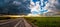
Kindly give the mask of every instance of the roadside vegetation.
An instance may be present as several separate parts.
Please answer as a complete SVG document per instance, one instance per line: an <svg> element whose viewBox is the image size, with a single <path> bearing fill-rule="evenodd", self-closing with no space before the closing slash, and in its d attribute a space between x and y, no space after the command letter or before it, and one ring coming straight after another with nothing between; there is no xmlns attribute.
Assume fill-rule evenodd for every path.
<svg viewBox="0 0 60 27"><path fill-rule="evenodd" d="M60 27L60 17L25 17L25 18L28 22L33 23L33 24L38 26L39 27Z"/></svg>

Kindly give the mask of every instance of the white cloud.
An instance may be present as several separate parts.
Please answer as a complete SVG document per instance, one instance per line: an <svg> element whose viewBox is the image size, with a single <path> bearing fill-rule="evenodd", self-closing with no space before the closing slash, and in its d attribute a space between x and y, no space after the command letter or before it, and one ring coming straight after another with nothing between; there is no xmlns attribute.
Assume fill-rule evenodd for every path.
<svg viewBox="0 0 60 27"><path fill-rule="evenodd" d="M50 1L46 4L45 9L51 10L51 12L56 12L58 9L57 10L58 6L57 8L55 7L59 5L58 0L47 0Z"/></svg>
<svg viewBox="0 0 60 27"><path fill-rule="evenodd" d="M60 10L60 8L57 7L60 7L60 2L59 4L58 0L48 0L48 3L47 1L45 2L42 0L41 0L41 6L45 5L42 3L43 2L46 4L45 7L41 7L45 9L46 9L50 12L56 13L56 12L60 11L59 8ZM30 6L31 6L32 10L36 11L33 9L37 9L38 6L34 6L34 5L33 1Z"/></svg>
<svg viewBox="0 0 60 27"><path fill-rule="evenodd" d="M13 4L16 5L20 5L21 3L22 2L14 1Z"/></svg>

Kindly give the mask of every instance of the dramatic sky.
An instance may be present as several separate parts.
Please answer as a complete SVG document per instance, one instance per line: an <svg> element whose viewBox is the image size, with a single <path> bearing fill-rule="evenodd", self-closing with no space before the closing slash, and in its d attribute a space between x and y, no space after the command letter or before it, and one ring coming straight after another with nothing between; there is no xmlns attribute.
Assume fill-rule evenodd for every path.
<svg viewBox="0 0 60 27"><path fill-rule="evenodd" d="M60 11L60 0L47 0L50 2L48 2L46 7L47 9L51 9L53 11L57 11L55 12Z"/></svg>
<svg viewBox="0 0 60 27"><path fill-rule="evenodd" d="M8 14L6 13L13 14L23 14L21 13L25 14L29 14L31 11L30 6L29 8L30 4L30 0L0 0L0 15L1 13L4 14ZM60 12L60 0L44 0L41 2L45 1L49 1L45 4L42 5L44 5L44 9L46 9L51 12ZM42 1L40 0L33 0L34 2L38 1Z"/></svg>
<svg viewBox="0 0 60 27"><path fill-rule="evenodd" d="M41 11L42 10L41 9L45 10L43 9L47 9L49 13L56 14L58 14L60 11L60 0L30 0L32 1L31 4L31 9L33 14L34 12L38 14L38 13L38 11L40 11L39 14L40 13L42 13L42 15L44 11ZM37 4L35 3L38 2L39 2L40 5ZM39 9L38 7L40 6L40 9L40 10L37 9Z"/></svg>
<svg viewBox="0 0 60 27"><path fill-rule="evenodd" d="M60 15L60 0L47 0L49 1L45 7L45 8L49 10L49 12L51 12L53 16L54 15ZM48 14L52 15L50 13Z"/></svg>
<svg viewBox="0 0 60 27"><path fill-rule="evenodd" d="M0 14L26 14L30 13L30 9L28 8L29 6L29 0L0 0Z"/></svg>

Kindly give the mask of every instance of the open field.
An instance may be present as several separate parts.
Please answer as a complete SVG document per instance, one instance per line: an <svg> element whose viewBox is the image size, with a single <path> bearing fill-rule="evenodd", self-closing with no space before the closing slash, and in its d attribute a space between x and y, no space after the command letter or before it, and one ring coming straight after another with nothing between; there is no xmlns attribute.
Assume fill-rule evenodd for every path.
<svg viewBox="0 0 60 27"><path fill-rule="evenodd" d="M36 25L39 27L60 27L60 17L25 17L25 18L27 21Z"/></svg>

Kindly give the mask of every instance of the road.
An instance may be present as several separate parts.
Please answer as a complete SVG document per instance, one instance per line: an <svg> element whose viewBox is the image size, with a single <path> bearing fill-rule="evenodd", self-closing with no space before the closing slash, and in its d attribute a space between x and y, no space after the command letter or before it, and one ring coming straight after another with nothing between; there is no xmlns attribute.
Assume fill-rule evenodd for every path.
<svg viewBox="0 0 60 27"><path fill-rule="evenodd" d="M25 19L21 18L16 18L18 19L14 19L4 20L0 20L0 27L31 27L33 26L28 23L27 22Z"/></svg>

